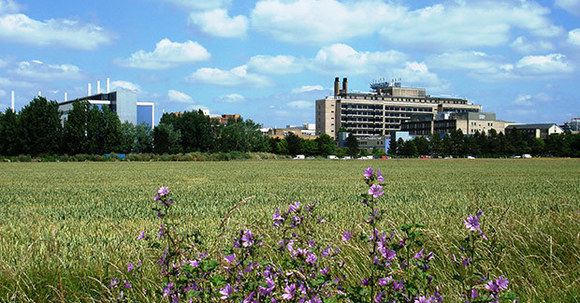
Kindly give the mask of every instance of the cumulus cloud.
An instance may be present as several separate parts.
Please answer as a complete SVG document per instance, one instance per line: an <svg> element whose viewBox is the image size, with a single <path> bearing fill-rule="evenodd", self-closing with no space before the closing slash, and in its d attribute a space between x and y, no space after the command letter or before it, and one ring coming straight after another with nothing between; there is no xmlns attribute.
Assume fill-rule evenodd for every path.
<svg viewBox="0 0 580 303"><path fill-rule="evenodd" d="M46 81L66 79L70 80L73 79L78 79L83 78L79 67L69 64L46 64L37 60L32 60L30 61L24 61L19 63L15 69L11 71L12 73L25 78Z"/></svg>
<svg viewBox="0 0 580 303"><path fill-rule="evenodd" d="M257 72L269 74L281 74L298 73L303 71L304 67L302 63L298 59L294 58L296 57L279 55L277 56L258 55L252 57L247 64L249 69L253 70Z"/></svg>
<svg viewBox="0 0 580 303"><path fill-rule="evenodd" d="M524 54L539 53L543 53L554 50L555 48L553 44L549 42L543 41L538 41L534 42L532 41L528 41L527 37L520 36L513 41L510 45L512 49L513 49L517 52Z"/></svg>
<svg viewBox="0 0 580 303"><path fill-rule="evenodd" d="M207 10L226 7L231 4L231 0L202 0L204 1L198 0L162 0L164 1L183 8L195 10Z"/></svg>
<svg viewBox="0 0 580 303"><path fill-rule="evenodd" d="M542 37L553 37L558 35L562 32L561 28L553 25L547 16L550 10L532 2L514 2L460 2L435 5L411 11L407 11L402 18L392 20L380 30L381 35L385 40L400 45L406 45L414 48L435 49L459 49L500 46L507 43L513 30L524 30L535 36Z"/></svg>
<svg viewBox="0 0 580 303"><path fill-rule="evenodd" d="M201 31L214 36L228 38L245 38L248 27L248 20L245 16L239 15L233 18L229 18L227 10L223 9L217 9L209 11L191 13L189 19L189 24L194 24L200 27Z"/></svg>
<svg viewBox="0 0 580 303"><path fill-rule="evenodd" d="M356 37L372 35L385 21L393 18L397 19L404 9L375 1L354 1L343 3L336 0L300 0L291 2L279 0L264 0L258 2L251 14L252 25L255 30L265 33L273 38L287 42L313 44L323 44L347 40Z"/></svg>
<svg viewBox="0 0 580 303"><path fill-rule="evenodd" d="M387 66L395 64L407 59L405 54L392 50L384 52L367 52L357 51L348 45L344 44L332 44L334 45L324 47L320 49L315 57L311 62L312 68L318 71L330 73L340 73L359 74L377 71L382 71Z"/></svg>
<svg viewBox="0 0 580 303"><path fill-rule="evenodd" d="M580 46L580 28L576 28L568 33L568 37L567 42L574 45L579 46Z"/></svg>
<svg viewBox="0 0 580 303"><path fill-rule="evenodd" d="M227 103L240 103L245 101L245 97L239 94L230 94L226 95L220 96L215 99L216 102Z"/></svg>
<svg viewBox="0 0 580 303"><path fill-rule="evenodd" d="M533 105L533 102L531 102L532 96L528 94L518 94L513 102L514 105L518 105L527 106Z"/></svg>
<svg viewBox="0 0 580 303"><path fill-rule="evenodd" d="M1 59L0 60L0 68L3 68L7 66L7 62Z"/></svg>
<svg viewBox="0 0 580 303"><path fill-rule="evenodd" d="M563 73L568 73L573 71L573 68L568 62L565 55L559 54L554 53L543 56L526 56L519 60L515 66L522 74L551 75L557 75Z"/></svg>
<svg viewBox="0 0 580 303"><path fill-rule="evenodd" d="M183 43L173 42L168 39L163 39L157 43L155 49L151 52L145 52L144 50L140 50L132 54L130 58L126 59L120 59L116 60L116 63L122 66L135 68L157 70L170 68L178 66L180 64L187 64L206 60L210 58L210 53L202 46L196 42L191 41L187 41Z"/></svg>
<svg viewBox="0 0 580 303"><path fill-rule="evenodd" d="M300 109L308 109L313 107L313 103L311 101L297 100L299 101L294 101L287 103L287 106L291 108Z"/></svg>
<svg viewBox="0 0 580 303"><path fill-rule="evenodd" d="M320 91L324 90L323 86L319 85L314 85L312 86L303 86L299 88L292 89L292 93L296 94L301 93L309 92L314 91Z"/></svg>
<svg viewBox="0 0 580 303"><path fill-rule="evenodd" d="M30 88L35 86L32 83L24 81L17 81L9 79L4 77L0 77L0 87L8 88L12 89L13 88Z"/></svg>
<svg viewBox="0 0 580 303"><path fill-rule="evenodd" d="M574 15L579 16L580 16L580 1L576 0L555 0L555 5L565 10Z"/></svg>
<svg viewBox="0 0 580 303"><path fill-rule="evenodd" d="M0 0L0 14L9 13L14 13L19 11L19 7L17 3L16 3L12 0Z"/></svg>
<svg viewBox="0 0 580 303"><path fill-rule="evenodd" d="M183 103L194 103L194 101L192 97L182 92L174 90L169 90L168 93L168 97L170 101L173 101Z"/></svg>
<svg viewBox="0 0 580 303"><path fill-rule="evenodd" d="M443 91L447 91L450 85L447 81L441 80L436 73L431 72L426 64L422 62L406 62L405 67L403 68L398 68L393 70L394 74L403 79L407 83L409 83L422 86L427 88L431 91L439 92Z"/></svg>
<svg viewBox="0 0 580 303"><path fill-rule="evenodd" d="M470 70L477 71L480 73L493 73L498 72L499 66L497 62L500 58L489 55L483 52L473 51L457 51L455 52L447 52L442 54L429 56L427 59L427 64L433 68L444 70Z"/></svg>
<svg viewBox="0 0 580 303"><path fill-rule="evenodd" d="M121 89L124 90L128 90L137 92L141 92L141 89L139 85L126 81L116 80L118 81L112 81L111 84L111 90Z"/></svg>
<svg viewBox="0 0 580 303"><path fill-rule="evenodd" d="M54 46L74 49L87 50L93 50L104 44L110 43L113 37L101 27L93 24L83 24L77 21L64 19L51 19L43 21L34 20L27 16L19 13L11 14L1 14L18 9L14 5L12 1L2 1L0 5L0 40L20 43L37 46Z"/></svg>
<svg viewBox="0 0 580 303"><path fill-rule="evenodd" d="M243 64L242 66L236 67L229 70L224 70L216 68L201 68L196 71L186 78L186 81L193 82L198 82L215 85L224 86L244 86L261 87L270 85L270 80L260 75L247 72L248 66Z"/></svg>

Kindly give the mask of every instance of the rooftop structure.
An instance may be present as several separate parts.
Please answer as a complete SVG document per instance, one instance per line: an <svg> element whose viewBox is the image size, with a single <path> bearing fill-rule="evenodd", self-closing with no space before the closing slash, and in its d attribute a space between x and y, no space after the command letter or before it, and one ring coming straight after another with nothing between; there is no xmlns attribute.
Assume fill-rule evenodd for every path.
<svg viewBox="0 0 580 303"><path fill-rule="evenodd" d="M538 123L536 124L514 124L506 127L506 133L519 131L524 132L533 137L543 139L547 139L549 135L556 134L562 134L564 131L557 124L553 123Z"/></svg>
<svg viewBox="0 0 580 303"><path fill-rule="evenodd" d="M400 79L389 82L382 81L371 83L372 93L348 93L348 79L343 77L342 88L338 77L334 80L334 95L316 101L316 135L327 134L336 139L340 128L358 137L379 136L389 137L391 132L400 130L402 122L410 119L413 114L425 114L432 117L441 112L481 112L481 106L469 103L466 99L445 97L433 97L426 94L425 88L402 87Z"/></svg>

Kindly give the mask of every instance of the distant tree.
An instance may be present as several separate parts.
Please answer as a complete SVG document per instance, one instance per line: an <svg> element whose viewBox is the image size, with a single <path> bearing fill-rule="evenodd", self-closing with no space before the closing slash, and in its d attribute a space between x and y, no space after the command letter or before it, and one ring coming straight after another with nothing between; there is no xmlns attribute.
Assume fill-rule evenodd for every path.
<svg viewBox="0 0 580 303"><path fill-rule="evenodd" d="M397 140L392 136L389 142L389 144L388 153L392 155L396 155L397 154L398 140Z"/></svg>
<svg viewBox="0 0 580 303"><path fill-rule="evenodd" d="M421 136L413 139L413 142L416 148L418 155L429 155L430 153L430 149L429 142L425 137L421 137Z"/></svg>
<svg viewBox="0 0 580 303"><path fill-rule="evenodd" d="M140 123L135 128L135 141L133 151L137 153L149 153L153 152L153 138L151 128L148 124Z"/></svg>
<svg viewBox="0 0 580 303"><path fill-rule="evenodd" d="M101 110L98 106L93 104L87 112L87 137L88 149L89 153L94 154L104 154L104 146L105 124L104 117Z"/></svg>
<svg viewBox="0 0 580 303"><path fill-rule="evenodd" d="M103 146L104 152L108 153L115 152L119 152L121 144L122 138L121 123L119 118L117 114L111 110L108 106L102 107L102 112L104 124L103 129Z"/></svg>
<svg viewBox="0 0 580 303"><path fill-rule="evenodd" d="M55 101L48 101L43 97L35 97L31 102L22 109L19 115L23 152L35 155L47 153L52 154L57 154L60 150L62 127L60 117L61 115L58 109L58 103Z"/></svg>
<svg viewBox="0 0 580 303"><path fill-rule="evenodd" d="M357 138L351 133L352 134L349 134L346 140L345 145L347 149L347 153L351 156L353 157L357 155L359 152L359 143Z"/></svg>
<svg viewBox="0 0 580 303"><path fill-rule="evenodd" d="M63 143L62 145L64 153L71 154L87 153L88 151L87 127L88 115L88 110L91 105L87 102L77 102L72 103L72 108L69 112L63 128Z"/></svg>
<svg viewBox="0 0 580 303"><path fill-rule="evenodd" d="M173 125L160 123L157 127L154 128L153 132L154 148L154 152L158 154L165 154L167 153L174 154L178 153L182 151L181 146L179 143L181 140L181 131L173 129Z"/></svg>
<svg viewBox="0 0 580 303"><path fill-rule="evenodd" d="M288 152L289 154L294 156L298 154L302 154L303 152L303 145L304 139L301 138L294 134L294 133L290 132L285 138L285 140L287 143Z"/></svg>
<svg viewBox="0 0 580 303"><path fill-rule="evenodd" d="M308 156L317 155L319 152L318 148L318 144L316 141L312 140L304 140L302 148L303 148L303 153Z"/></svg>
<svg viewBox="0 0 580 303"><path fill-rule="evenodd" d="M327 156L333 154L336 146L333 139L327 134L323 134L316 138L315 141L318 145L318 153L323 156Z"/></svg>
<svg viewBox="0 0 580 303"><path fill-rule="evenodd" d="M411 157L416 157L418 154L417 148L414 140L409 140L405 141L400 149L400 154L404 156Z"/></svg>
<svg viewBox="0 0 580 303"><path fill-rule="evenodd" d="M401 138L398 138L396 142L396 149L394 153L396 155L402 155L402 153L401 152L405 142L406 141Z"/></svg>
<svg viewBox="0 0 580 303"><path fill-rule="evenodd" d="M20 128L17 114L10 108L7 108L4 114L0 114L0 154L8 156L15 156L21 153Z"/></svg>
<svg viewBox="0 0 580 303"><path fill-rule="evenodd" d="M429 142L430 148L432 155L440 156L442 154L441 150L442 144L442 140L440 135L438 134L433 134L430 138Z"/></svg>
<svg viewBox="0 0 580 303"><path fill-rule="evenodd" d="M136 141L136 127L130 122L126 121L122 123L120 128L121 132L121 137L119 149L119 152L127 154L132 152L134 149Z"/></svg>

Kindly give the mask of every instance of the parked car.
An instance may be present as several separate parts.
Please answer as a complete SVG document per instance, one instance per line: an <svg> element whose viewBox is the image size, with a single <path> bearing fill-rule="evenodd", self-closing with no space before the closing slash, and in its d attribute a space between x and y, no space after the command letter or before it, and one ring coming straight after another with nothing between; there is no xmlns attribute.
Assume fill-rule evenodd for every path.
<svg viewBox="0 0 580 303"><path fill-rule="evenodd" d="M329 155L328 154L327 159L332 159L333 160L340 159L335 155Z"/></svg>
<svg viewBox="0 0 580 303"><path fill-rule="evenodd" d="M305 155L295 155L297 156L293 158L296 160L301 160L305 159Z"/></svg>

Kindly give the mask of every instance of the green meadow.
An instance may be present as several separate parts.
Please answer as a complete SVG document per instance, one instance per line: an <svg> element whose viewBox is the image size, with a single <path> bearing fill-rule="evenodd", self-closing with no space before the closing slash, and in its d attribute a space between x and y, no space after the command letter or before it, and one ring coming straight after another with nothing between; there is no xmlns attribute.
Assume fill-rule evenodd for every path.
<svg viewBox="0 0 580 303"><path fill-rule="evenodd" d="M462 220L479 209L484 211L482 227L493 240L504 245L498 255L489 261L493 274L506 276L510 281L510 288L522 302L580 302L580 159L506 159L440 160L316 160L201 162L92 162L70 163L0 163L0 302L84 302L108 300L107 285L111 278L126 268L128 262L138 259L152 266L148 277L155 281L157 272L143 244L135 240L141 230L155 231L159 223L152 208L156 205L153 199L159 186L167 186L175 199L174 213L183 231L197 230L202 234L202 247L211 253L228 244L234 231L247 228L266 234L271 228L271 216L277 207L286 207L292 200L307 203L318 202L320 214L329 223L320 232L326 238L339 244L343 230L361 231L364 212L360 203L360 194L369 188L363 183L363 170L370 166L381 169L387 184L380 203L387 215L381 227L390 231L405 223L423 223L425 248L436 253L433 270L448 302L457 301L453 277L455 268L451 255L467 232ZM360 264L356 247L347 247L344 251L349 279L357 279L369 270Z"/></svg>

